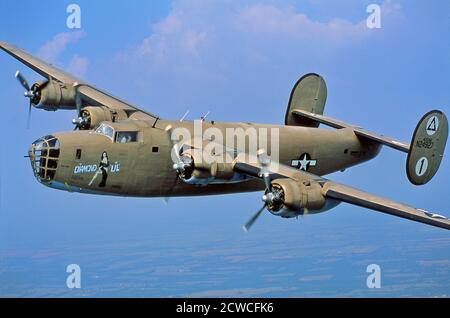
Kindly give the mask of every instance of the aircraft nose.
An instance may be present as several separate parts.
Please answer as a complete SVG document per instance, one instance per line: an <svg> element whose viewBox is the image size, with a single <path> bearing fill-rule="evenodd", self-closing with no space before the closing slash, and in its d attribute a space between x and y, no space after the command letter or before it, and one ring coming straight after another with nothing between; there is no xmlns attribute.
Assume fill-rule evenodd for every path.
<svg viewBox="0 0 450 318"><path fill-rule="evenodd" d="M57 170L60 151L60 145L59 140L55 137L51 135L46 136L41 138L32 143L29 149L28 154L30 159L33 172L35 176L39 182L44 183L52 181L54 178Z"/></svg>

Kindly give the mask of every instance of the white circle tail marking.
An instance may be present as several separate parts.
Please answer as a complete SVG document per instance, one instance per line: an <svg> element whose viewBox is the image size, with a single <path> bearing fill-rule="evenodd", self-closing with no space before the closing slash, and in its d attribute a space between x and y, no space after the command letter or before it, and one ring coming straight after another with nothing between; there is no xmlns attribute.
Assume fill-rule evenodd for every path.
<svg viewBox="0 0 450 318"><path fill-rule="evenodd" d="M416 175L420 177L420 176L424 175L428 167L428 160L426 157L422 157L417 161L415 170L416 174Z"/></svg>
<svg viewBox="0 0 450 318"><path fill-rule="evenodd" d="M430 117L426 125L426 131L429 136L431 136L435 134L439 126L439 121L437 116L434 116Z"/></svg>

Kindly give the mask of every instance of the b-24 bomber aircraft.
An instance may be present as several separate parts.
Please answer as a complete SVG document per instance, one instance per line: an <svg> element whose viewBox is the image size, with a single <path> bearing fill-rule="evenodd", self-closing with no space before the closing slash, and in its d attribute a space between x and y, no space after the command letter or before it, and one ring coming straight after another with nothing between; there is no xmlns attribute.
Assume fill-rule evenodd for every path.
<svg viewBox="0 0 450 318"><path fill-rule="evenodd" d="M33 142L28 153L34 175L40 183L55 189L92 194L144 197L196 196L257 191L263 191L263 205L243 227L247 231L265 209L279 217L290 218L327 211L343 202L450 230L450 220L442 215L415 208L331 181L322 176L351 167L376 157L383 145L407 153L406 170L408 179L415 185L422 185L431 180L440 166L448 135L448 122L444 113L437 110L428 112L417 124L410 145L323 115L327 94L326 85L322 77L313 73L302 76L292 89L285 117L285 125L269 125L250 123L228 123L203 120L198 121L166 120L111 95L7 43L0 42L0 48L45 78L30 86L21 73L17 71L16 76L25 90L25 97L29 98L29 111L34 108L52 111L63 109L77 110L77 118L73 120L75 130L50 134ZM319 129L320 124L336 129ZM228 136L225 143L219 136ZM237 141L242 133L241 144ZM228 135L230 129L235 134Z"/></svg>

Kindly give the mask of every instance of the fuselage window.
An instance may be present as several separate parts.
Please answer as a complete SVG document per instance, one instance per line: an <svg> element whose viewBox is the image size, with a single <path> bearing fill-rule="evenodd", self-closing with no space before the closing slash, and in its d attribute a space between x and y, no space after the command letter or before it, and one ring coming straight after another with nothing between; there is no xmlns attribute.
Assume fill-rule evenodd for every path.
<svg viewBox="0 0 450 318"><path fill-rule="evenodd" d="M122 143L137 142L137 132L117 132L116 135L116 142L118 143Z"/></svg>
<svg viewBox="0 0 450 318"><path fill-rule="evenodd" d="M113 128L105 124L102 124L97 128L96 133L98 133L107 136L111 138L113 138L114 131Z"/></svg>

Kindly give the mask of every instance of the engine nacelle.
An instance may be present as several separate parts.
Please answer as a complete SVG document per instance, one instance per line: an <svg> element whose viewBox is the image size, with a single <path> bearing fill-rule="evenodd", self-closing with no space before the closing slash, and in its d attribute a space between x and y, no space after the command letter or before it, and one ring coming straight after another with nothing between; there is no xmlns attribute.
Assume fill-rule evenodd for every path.
<svg viewBox="0 0 450 318"><path fill-rule="evenodd" d="M53 111L59 109L76 109L75 97L76 93L74 87L70 85L67 86L63 84L53 81L48 82L40 81L33 84L31 90L35 93L31 101L38 108L49 110Z"/></svg>
<svg viewBox="0 0 450 318"><path fill-rule="evenodd" d="M232 163L227 163L223 162L222 157L209 154L207 154L197 149L188 149L182 153L181 158L190 162L190 165L185 167L183 171L179 176L185 183L189 184L204 185L211 184L230 183L241 182L247 180L247 176L234 172Z"/></svg>
<svg viewBox="0 0 450 318"><path fill-rule="evenodd" d="M113 122L117 120L124 120L128 118L127 114L122 110L112 110L106 107L100 106L87 106L81 109L81 118L80 122L78 126L80 130L84 130L95 129L101 122L106 121L111 121Z"/></svg>
<svg viewBox="0 0 450 318"><path fill-rule="evenodd" d="M283 217L294 217L308 213L318 213L323 212L337 206L340 202L325 198L322 192L322 188L318 183L313 181L299 182L289 179L277 179L272 182L272 191L278 199L268 203L267 208L272 214Z"/></svg>

